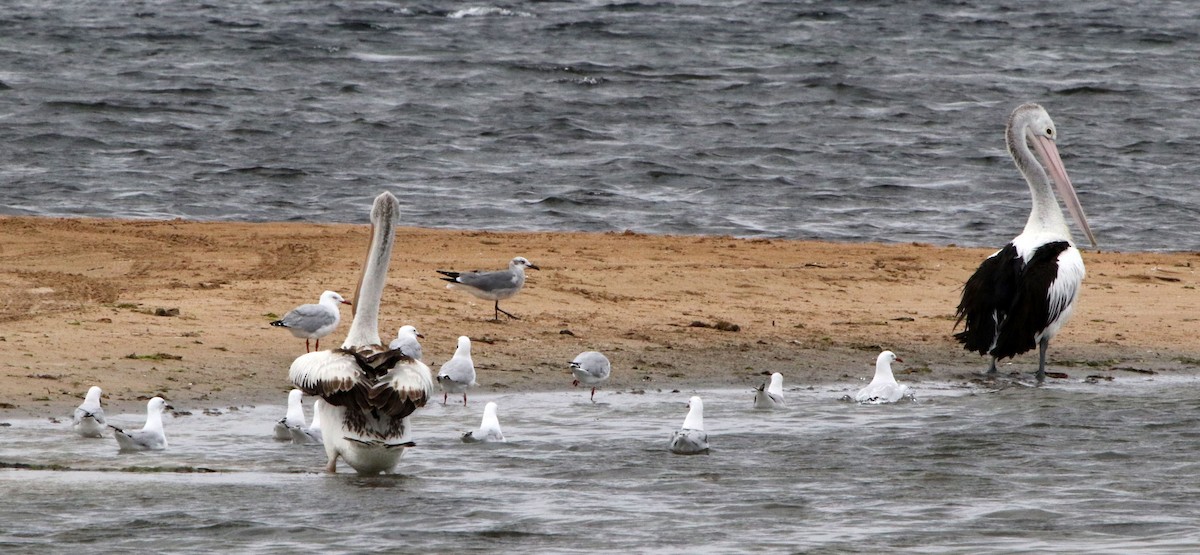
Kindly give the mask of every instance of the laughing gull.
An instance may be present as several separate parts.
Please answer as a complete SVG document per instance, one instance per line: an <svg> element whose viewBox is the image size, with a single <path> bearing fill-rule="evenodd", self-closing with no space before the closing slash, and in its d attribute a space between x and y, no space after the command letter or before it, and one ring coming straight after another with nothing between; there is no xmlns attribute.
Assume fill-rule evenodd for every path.
<svg viewBox="0 0 1200 555"><path fill-rule="evenodd" d="M99 386L91 386L83 402L74 411L72 429L81 436L94 438L102 437L106 427L106 420L100 402L102 391Z"/></svg>
<svg viewBox="0 0 1200 555"><path fill-rule="evenodd" d="M320 339L332 333L337 327L340 320L340 312L337 304L352 304L344 299L340 294L332 291L325 291L317 304L305 304L297 307L288 312L280 319L269 323L273 326L288 328L296 338L306 338L306 352L309 352L309 339L316 339L316 349L319 350L319 343Z"/></svg>
<svg viewBox="0 0 1200 555"><path fill-rule="evenodd" d="M781 373L776 372L771 375L770 385L764 384L755 389L754 404L755 408L762 409L771 409L783 406L783 388L782 384L783 378Z"/></svg>
<svg viewBox="0 0 1200 555"><path fill-rule="evenodd" d="M494 321L498 321L500 312L514 319L520 319L510 313L499 308L498 304L499 300L510 298L522 289L525 281L525 268L540 269L524 257L515 257L510 261L508 269L489 272L474 271L470 272L459 272L435 270L446 277L440 278L451 283L446 288L456 289L460 288L480 299L495 301Z"/></svg>
<svg viewBox="0 0 1200 555"><path fill-rule="evenodd" d="M402 353L415 360L423 360L422 349L418 339L425 337L411 325L406 325L399 328L397 336L388 346L390 350L400 349Z"/></svg>
<svg viewBox="0 0 1200 555"><path fill-rule="evenodd" d="M303 391L299 389L293 389L289 392L287 409L285 417L276 422L274 426L274 435L275 439L283 441L289 441L293 439L291 430L305 428L305 420L302 402Z"/></svg>
<svg viewBox="0 0 1200 555"><path fill-rule="evenodd" d="M494 402L489 402L485 405L484 414L479 429L474 431L464 432L461 438L464 443L495 442L504 442L506 441L501 430L497 415L497 404Z"/></svg>
<svg viewBox="0 0 1200 555"><path fill-rule="evenodd" d="M471 355L471 340L466 336L459 336L455 353L451 359L442 365L436 377L437 384L444 390L443 404L446 404L449 393L462 393L465 407L467 403L466 389L476 384L476 373Z"/></svg>
<svg viewBox="0 0 1200 555"><path fill-rule="evenodd" d="M121 451L165 450L167 446L167 442L164 431L162 419L162 413L167 403L160 397L154 397L147 403L147 417L145 425L142 429L127 432L113 425L108 425L114 432L114 436L118 443Z"/></svg>
<svg viewBox="0 0 1200 555"><path fill-rule="evenodd" d="M672 437L669 448L672 453L684 455L701 454L707 454L709 449L707 436L703 424L703 404L699 396L691 396L689 403L689 411L681 429L675 432Z"/></svg>
<svg viewBox="0 0 1200 555"><path fill-rule="evenodd" d="M893 403L907 396L911 397L913 393L907 385L898 384L893 375L891 364L894 361L904 362L891 351L883 351L877 358L874 377L870 384L860 390L855 397L856 402L867 404L876 404Z"/></svg>
<svg viewBox="0 0 1200 555"><path fill-rule="evenodd" d="M592 386L591 397L593 401L597 385L607 380L611 372L611 365L609 360L601 353L594 351L587 351L576 356L570 364L570 370L574 377L572 385L577 386L581 383Z"/></svg>

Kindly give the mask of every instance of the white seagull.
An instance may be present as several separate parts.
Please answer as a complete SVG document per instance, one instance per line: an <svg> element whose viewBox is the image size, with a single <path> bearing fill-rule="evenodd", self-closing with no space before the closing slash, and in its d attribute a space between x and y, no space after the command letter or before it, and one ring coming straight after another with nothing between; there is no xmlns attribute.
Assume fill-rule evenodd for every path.
<svg viewBox="0 0 1200 555"><path fill-rule="evenodd" d="M100 402L102 393L101 387L91 386L84 401L74 410L72 428L80 436L93 438L102 437L106 428L106 422L104 412Z"/></svg>
<svg viewBox="0 0 1200 555"><path fill-rule="evenodd" d="M499 300L507 299L518 293L522 288L525 282L525 268L540 269L524 257L515 257L510 261L508 269L488 272L473 271L469 272L460 272L435 270L446 277L440 278L451 283L446 286L451 289L462 289L480 299L495 301L494 309L494 320L498 322L500 312L514 319L520 319L510 313L499 308L498 304Z"/></svg>
<svg viewBox="0 0 1200 555"><path fill-rule="evenodd" d="M401 349L404 354L414 359L423 361L422 347L418 339L424 337L413 325L406 325L399 328L396 339L390 342L389 349Z"/></svg>
<svg viewBox="0 0 1200 555"><path fill-rule="evenodd" d="M293 389L289 392L286 415L274 424L274 436L276 440L286 441L293 440L291 429L299 429L305 427L305 419L302 402L303 391L299 389Z"/></svg>
<svg viewBox="0 0 1200 555"><path fill-rule="evenodd" d="M597 386L607 380L611 373L611 365L606 356L599 352L593 351L586 351L576 356L569 364L571 373L574 377L572 385L577 387L581 383L592 387L590 399L594 402L594 396Z"/></svg>
<svg viewBox="0 0 1200 555"><path fill-rule="evenodd" d="M319 444L323 443L323 438L320 419L321 412L324 401L319 398L314 401L313 408L313 418L310 425L306 427L290 428L291 439L294 444Z"/></svg>
<svg viewBox="0 0 1200 555"><path fill-rule="evenodd" d="M112 425L108 425L114 432L114 436L119 445L120 451L130 451L163 450L167 448L167 442L163 427L162 414L167 405L162 397L154 397L147 403L147 419L143 429L127 432L122 429Z"/></svg>
<svg viewBox="0 0 1200 555"><path fill-rule="evenodd" d="M497 415L497 403L489 401L485 406L484 413L479 429L474 431L464 432L461 439L465 443L492 442L506 442L501 430Z"/></svg>
<svg viewBox="0 0 1200 555"><path fill-rule="evenodd" d="M883 351L877 358L874 377L870 383L856 394L855 401L865 404L875 404L894 403L905 397L912 397L913 393L907 385L897 383L893 375L891 365L893 361L904 362L891 351Z"/></svg>
<svg viewBox="0 0 1200 555"><path fill-rule="evenodd" d="M452 358L442 365L436 377L436 381L444 393L443 405L447 403L449 393L462 393L465 407L467 403L466 390L476 384L476 373L471 355L471 340L466 336L460 336L457 341L457 348Z"/></svg>
<svg viewBox="0 0 1200 555"><path fill-rule="evenodd" d="M984 261L966 283L957 310L956 326L965 320L966 326L954 336L967 350L991 357L988 375L995 374L997 360L1015 356L1037 348L1039 353L1037 383L1044 381L1048 343L1069 319L1085 274L1084 264L1054 194L1055 188L1076 223L1094 247L1097 243L1057 150L1055 125L1043 107L1031 103L1018 106L1010 116L1005 132L1008 151L1027 182L1032 196L1032 208L1022 233Z"/></svg>
<svg viewBox="0 0 1200 555"><path fill-rule="evenodd" d="M708 439L703 424L703 404L701 398L697 396L691 396L689 403L689 411L680 430L674 432L668 449L673 453L683 455L702 454L708 453L709 448Z"/></svg>
<svg viewBox="0 0 1200 555"><path fill-rule="evenodd" d="M409 437L409 417L416 409L424 406L434 390L428 366L399 352L383 347L378 330L378 315L399 216L398 200L386 191L375 199L371 212L372 236L357 292L353 319L347 338L340 349L309 353L296 358L289 371L289 380L307 394L321 397L326 403L320 407L323 441L328 459L327 472L336 472L337 458L342 458L361 475L393 471L405 449L415 445Z"/></svg>
<svg viewBox="0 0 1200 555"><path fill-rule="evenodd" d="M339 304L352 304L335 291L326 291L321 295L318 303L301 305L286 313L281 319L269 323L273 326L287 328L296 338L306 338L306 352L309 352L309 340L316 339L316 349L319 350L319 343L320 339L332 333L337 327L340 321Z"/></svg>
<svg viewBox="0 0 1200 555"><path fill-rule="evenodd" d="M776 372L771 375L770 385L764 384L755 389L754 404L755 408L762 409L770 409L784 406L783 393L783 378L781 373Z"/></svg>

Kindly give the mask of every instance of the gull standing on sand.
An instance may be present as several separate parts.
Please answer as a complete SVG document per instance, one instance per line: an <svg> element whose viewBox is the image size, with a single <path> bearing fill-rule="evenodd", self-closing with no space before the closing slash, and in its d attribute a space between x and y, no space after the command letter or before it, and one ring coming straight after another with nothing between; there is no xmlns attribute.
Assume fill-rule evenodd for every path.
<svg viewBox="0 0 1200 555"><path fill-rule="evenodd" d="M337 328L340 318L339 304L352 304L344 299L341 295L333 291L326 291L321 295L317 304L305 304L297 307L286 313L281 319L269 323L273 326L288 328L296 338L306 338L306 352L310 352L309 345L309 339L316 339L316 349L319 350L319 343L320 339L330 334Z"/></svg>
<svg viewBox="0 0 1200 555"><path fill-rule="evenodd" d="M417 409L424 406L433 392L433 384L428 367L398 351L387 349L380 338L378 324L379 309L395 239L395 228L399 221L399 201L390 193L384 192L375 199L371 212L372 234L356 295L352 322L346 339L340 349L307 353L294 360L289 371L289 381L307 394L321 397L326 403L320 406L323 441L328 459L325 471L335 473L338 458L342 458L360 474L376 474L393 471L404 451L416 445L409 437L409 416Z"/></svg>
<svg viewBox="0 0 1200 555"><path fill-rule="evenodd" d="M154 397L147 403L147 418L143 429L127 432L115 426L109 425L114 432L114 436L118 443L121 451L165 450L167 446L167 442L164 431L162 419L162 414L167 405L162 397Z"/></svg>
<svg viewBox="0 0 1200 555"><path fill-rule="evenodd" d="M865 404L875 404L894 403L906 396L910 397L914 394L907 385L898 384L894 378L891 366L893 361L904 362L891 351L884 351L877 357L875 373L872 381L855 395L855 401Z"/></svg>
<svg viewBox="0 0 1200 555"><path fill-rule="evenodd" d="M474 431L464 432L461 439L465 443L494 442L504 442L506 441L501 430L497 415L497 403L489 401L485 406L484 413L479 429Z"/></svg>
<svg viewBox="0 0 1200 555"><path fill-rule="evenodd" d="M84 401L74 410L72 428L79 436L95 438L102 437L106 428L105 415L100 403L102 391L99 386L91 386Z"/></svg>
<svg viewBox="0 0 1200 555"><path fill-rule="evenodd" d="M459 336L455 353L451 359L442 365L435 380L444 392L443 406L447 403L448 393L463 393L464 406L468 405L466 391L469 387L476 385L476 373L471 355L471 340L466 336Z"/></svg>
<svg viewBox="0 0 1200 555"><path fill-rule="evenodd" d="M302 402L303 391L299 389L292 389L289 393L288 398L287 409L285 417L276 422L274 426L274 435L275 439L283 441L293 440L291 429L299 429L305 427L305 419Z"/></svg>
<svg viewBox="0 0 1200 555"><path fill-rule="evenodd" d="M399 328L397 336L389 345L389 349L399 349L406 355L416 360L423 360L422 349L418 339L425 337L411 325L406 325Z"/></svg>
<svg viewBox="0 0 1200 555"><path fill-rule="evenodd" d="M311 424L306 427L289 428L293 444L318 444L323 443L323 439L320 418L323 403L325 402L319 398L314 401L313 408L313 418Z"/></svg>
<svg viewBox="0 0 1200 555"><path fill-rule="evenodd" d="M494 321L498 321L500 312L514 319L520 319L510 313L499 308L498 304L499 300L507 299L513 296L522 289L525 281L525 268L540 269L524 257L515 257L510 262L507 270L484 272L477 271L467 272L461 272L435 270L446 277L440 279L450 282L446 288L456 289L460 288L480 299L495 301Z"/></svg>
<svg viewBox="0 0 1200 555"><path fill-rule="evenodd" d="M783 378L781 373L776 372L771 375L770 384L769 386L765 383L756 388L754 399L754 407L760 409L771 409L784 406L783 393Z"/></svg>
<svg viewBox="0 0 1200 555"><path fill-rule="evenodd" d="M572 385L577 387L581 383L592 387L590 399L594 402L594 396L597 386L607 380L611 372L611 365L606 356L599 352L593 351L586 351L576 356L570 364L570 370L574 378Z"/></svg>
<svg viewBox="0 0 1200 555"><path fill-rule="evenodd" d="M703 404L701 398L697 396L691 396L689 403L689 411L681 429L673 433L669 448L672 453L684 455L699 454L707 454L709 449L707 436L703 424Z"/></svg>

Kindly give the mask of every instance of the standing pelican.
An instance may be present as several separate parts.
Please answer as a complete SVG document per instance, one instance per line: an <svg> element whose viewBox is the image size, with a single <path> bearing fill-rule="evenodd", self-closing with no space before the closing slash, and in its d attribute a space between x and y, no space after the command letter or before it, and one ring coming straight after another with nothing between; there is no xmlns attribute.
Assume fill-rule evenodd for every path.
<svg viewBox="0 0 1200 555"><path fill-rule="evenodd" d="M339 456L361 474L375 474L392 471L406 448L415 445L409 438L408 416L424 405L434 391L429 367L398 350L390 350L382 344L378 329L379 309L394 241L394 231L399 219L398 200L391 194L386 192L376 197L371 213L372 237L355 297L353 319L347 338L340 349L309 353L296 358L289 369L289 380L305 393L321 397L326 402L318 408L323 430L323 440L328 458L327 472L336 472L336 463Z"/></svg>
<svg viewBox="0 0 1200 555"><path fill-rule="evenodd" d="M995 374L997 360L1025 353L1036 346L1039 350L1038 383L1044 380L1047 348L1050 340L1069 319L1085 273L1084 265L1054 194L1053 184L1070 213L1093 247L1097 244L1076 194L1060 159L1055 142L1057 135L1055 126L1045 109L1035 103L1018 106L1009 118L1006 130L1006 147L1028 184L1032 197L1032 208L1024 230L1008 244L985 260L965 284L957 313L957 324L965 320L966 326L954 336L968 350L992 356L988 374Z"/></svg>

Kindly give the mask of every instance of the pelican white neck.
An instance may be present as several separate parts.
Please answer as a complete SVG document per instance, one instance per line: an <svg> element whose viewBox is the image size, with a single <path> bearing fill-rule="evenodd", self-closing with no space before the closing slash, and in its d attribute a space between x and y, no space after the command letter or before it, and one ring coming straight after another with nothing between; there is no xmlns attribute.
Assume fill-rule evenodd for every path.
<svg viewBox="0 0 1200 555"><path fill-rule="evenodd" d="M394 245L394 232L399 220L399 205L397 199L389 192L385 192L376 197L371 213L372 236L366 259L354 299L354 317L346 339L341 348L348 349L382 344L378 330L379 310L392 250Z"/></svg>

